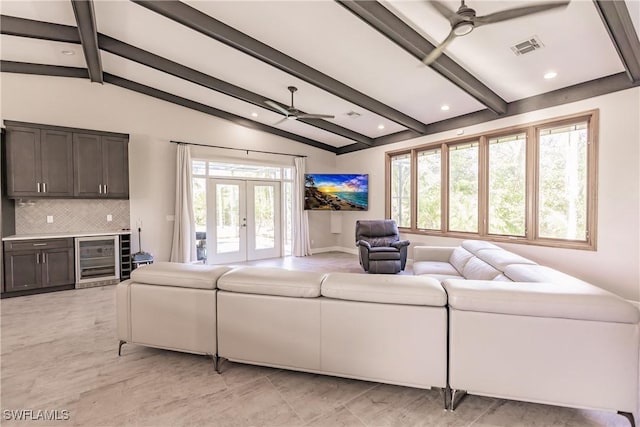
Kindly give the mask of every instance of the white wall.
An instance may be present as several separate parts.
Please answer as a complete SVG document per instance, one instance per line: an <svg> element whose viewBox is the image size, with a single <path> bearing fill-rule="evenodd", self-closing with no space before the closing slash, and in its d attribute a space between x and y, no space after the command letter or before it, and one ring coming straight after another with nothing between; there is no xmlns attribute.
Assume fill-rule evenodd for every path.
<svg viewBox="0 0 640 427"><path fill-rule="evenodd" d="M573 250L510 244L500 245L526 257L584 279L629 299L640 300L640 87L569 104L497 120L463 129L466 135L570 114L600 108L598 207L598 230L597 251ZM456 129L399 143L339 156L337 160L338 171L344 173L369 173L369 212L341 212L343 225L339 245L350 249L354 247L353 232L356 219L375 219L384 217L384 152L456 137ZM413 245L436 245L453 246L460 242L456 239L416 235L406 235Z"/></svg>
<svg viewBox="0 0 640 427"><path fill-rule="evenodd" d="M307 168L310 172L334 172L336 155L288 139L242 127L227 121L107 84L101 85L78 79L2 73L1 119L117 132L130 134L129 159L130 180L131 228L135 229L139 219L143 225L142 240L143 249L154 254L157 260L168 260L171 248L173 222L167 221L166 216L174 214L176 145L168 142L173 140L231 147L308 155ZM329 233L330 217L320 212L312 212L310 216L311 237L314 241L314 247L331 247L337 244L337 236ZM225 157L247 158L246 153L224 150ZM291 157L271 156L280 158L280 162L292 162ZM134 233L134 250L138 250L137 233ZM213 155L221 154L221 150L214 150ZM265 156L250 155L251 159Z"/></svg>

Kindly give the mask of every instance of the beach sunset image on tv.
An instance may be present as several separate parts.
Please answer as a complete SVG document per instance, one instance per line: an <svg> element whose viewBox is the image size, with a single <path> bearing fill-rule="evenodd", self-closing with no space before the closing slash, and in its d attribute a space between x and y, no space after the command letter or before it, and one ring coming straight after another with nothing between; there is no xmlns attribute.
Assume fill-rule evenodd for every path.
<svg viewBox="0 0 640 427"><path fill-rule="evenodd" d="M364 174L305 174L305 210L352 210L361 211L368 210L368 175Z"/></svg>

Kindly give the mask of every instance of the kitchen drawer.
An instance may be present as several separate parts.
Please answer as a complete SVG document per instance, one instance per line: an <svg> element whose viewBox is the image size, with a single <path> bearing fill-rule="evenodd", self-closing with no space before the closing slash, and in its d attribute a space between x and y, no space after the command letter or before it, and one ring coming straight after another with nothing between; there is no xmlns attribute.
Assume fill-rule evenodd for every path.
<svg viewBox="0 0 640 427"><path fill-rule="evenodd" d="M4 247L5 251L30 250L64 248L73 248L73 238L61 238L55 239L22 240L12 241L4 241Z"/></svg>

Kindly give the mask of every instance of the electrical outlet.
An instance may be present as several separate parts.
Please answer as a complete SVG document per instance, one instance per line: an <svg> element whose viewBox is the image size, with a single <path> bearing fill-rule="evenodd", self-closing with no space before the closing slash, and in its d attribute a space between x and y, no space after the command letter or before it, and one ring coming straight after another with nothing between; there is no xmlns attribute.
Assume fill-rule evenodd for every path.
<svg viewBox="0 0 640 427"><path fill-rule="evenodd" d="M54 221L54 219L52 215L47 215L46 219L47 221L47 223L53 223Z"/></svg>
<svg viewBox="0 0 640 427"><path fill-rule="evenodd" d="M170 222L175 221L175 216L173 215L166 215L166 221Z"/></svg>
<svg viewBox="0 0 640 427"><path fill-rule="evenodd" d="M106 217L107 222L110 222L114 219L112 219L112 215L110 214L109 213Z"/></svg>

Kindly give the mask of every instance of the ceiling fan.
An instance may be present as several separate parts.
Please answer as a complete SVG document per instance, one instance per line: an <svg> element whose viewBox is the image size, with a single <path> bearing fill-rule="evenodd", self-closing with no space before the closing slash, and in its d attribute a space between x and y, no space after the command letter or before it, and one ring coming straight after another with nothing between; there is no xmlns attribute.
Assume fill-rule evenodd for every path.
<svg viewBox="0 0 640 427"><path fill-rule="evenodd" d="M445 17L451 23L451 30L443 42L428 54L423 61L426 65L433 63L443 52L446 47L450 43L457 37L463 36L472 32L474 28L484 25L500 22L546 11L557 8L566 7L571 1L562 1L542 3L509 9L493 13L483 16L476 16L475 10L465 5L465 0L461 0L461 4L457 11L453 11L441 1L433 0L429 2L439 14Z"/></svg>
<svg viewBox="0 0 640 427"><path fill-rule="evenodd" d="M285 115L283 119L274 124L278 125L286 120L309 119L332 119L335 117L334 115L305 113L299 110L294 107L294 94L297 90L297 88L293 86L289 86L287 89L291 92L291 106L285 109L280 105L270 100L263 101L268 105Z"/></svg>

